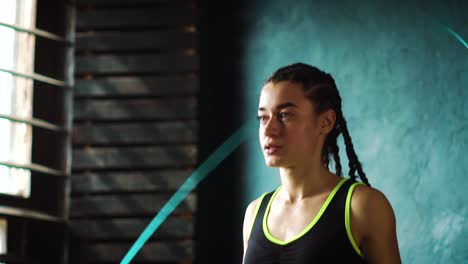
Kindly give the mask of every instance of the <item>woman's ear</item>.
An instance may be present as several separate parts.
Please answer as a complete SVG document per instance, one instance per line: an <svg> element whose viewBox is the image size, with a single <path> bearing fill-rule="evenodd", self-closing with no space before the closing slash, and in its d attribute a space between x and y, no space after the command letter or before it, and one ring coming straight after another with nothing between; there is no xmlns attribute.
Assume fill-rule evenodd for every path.
<svg viewBox="0 0 468 264"><path fill-rule="evenodd" d="M332 131L335 125L336 119L336 113L333 109L329 109L320 115L320 125L321 133L323 134L327 134L331 131Z"/></svg>

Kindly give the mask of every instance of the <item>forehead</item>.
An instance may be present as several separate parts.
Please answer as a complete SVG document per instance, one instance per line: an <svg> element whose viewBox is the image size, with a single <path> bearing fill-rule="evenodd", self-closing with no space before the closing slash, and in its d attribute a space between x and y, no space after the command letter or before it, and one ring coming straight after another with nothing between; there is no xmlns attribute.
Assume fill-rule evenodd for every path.
<svg viewBox="0 0 468 264"><path fill-rule="evenodd" d="M282 81L277 83L272 83L270 82L264 85L261 92L259 102L259 108L268 109L272 110L279 105L287 103L291 103L295 105L299 108L304 107L304 105L310 104L309 100L305 96L301 84L293 83L286 81Z"/></svg>

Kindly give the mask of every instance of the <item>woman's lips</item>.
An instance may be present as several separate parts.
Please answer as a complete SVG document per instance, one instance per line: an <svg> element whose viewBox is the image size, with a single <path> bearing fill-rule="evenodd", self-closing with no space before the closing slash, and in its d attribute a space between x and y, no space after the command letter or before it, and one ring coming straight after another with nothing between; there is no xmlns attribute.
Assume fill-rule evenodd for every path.
<svg viewBox="0 0 468 264"><path fill-rule="evenodd" d="M279 146L271 145L267 145L266 147L265 145L265 150L266 154L270 155L274 154L280 150L282 148Z"/></svg>

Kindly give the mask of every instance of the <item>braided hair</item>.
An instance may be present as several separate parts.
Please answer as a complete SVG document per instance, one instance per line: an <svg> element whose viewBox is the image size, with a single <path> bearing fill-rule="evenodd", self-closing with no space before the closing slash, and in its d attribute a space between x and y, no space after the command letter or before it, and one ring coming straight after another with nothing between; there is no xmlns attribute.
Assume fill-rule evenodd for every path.
<svg viewBox="0 0 468 264"><path fill-rule="evenodd" d="M287 81L302 84L303 89L307 98L313 102L315 106L315 113L320 114L330 109L334 110L336 114L336 121L334 127L326 137L321 154L322 163L328 167L330 158L334 158L336 174L342 176L342 169L339 154L339 148L337 144L337 137L342 133L344 140L349 163L349 178L356 179L356 170L361 181L370 186L370 185L356 154L354 148L341 107L341 99L333 77L329 74L313 66L302 63L296 63L281 68L275 71L264 83L277 83L281 81Z"/></svg>

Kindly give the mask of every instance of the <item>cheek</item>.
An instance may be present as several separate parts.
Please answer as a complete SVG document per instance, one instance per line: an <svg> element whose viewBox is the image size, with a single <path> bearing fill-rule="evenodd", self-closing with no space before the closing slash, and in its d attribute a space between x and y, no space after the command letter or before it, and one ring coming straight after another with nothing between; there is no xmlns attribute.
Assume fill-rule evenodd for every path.
<svg viewBox="0 0 468 264"><path fill-rule="evenodd" d="M264 131L264 130L261 126L259 127L258 136L260 148L262 148L262 147L264 143L265 138Z"/></svg>
<svg viewBox="0 0 468 264"><path fill-rule="evenodd" d="M312 128L306 127L302 127L302 128L289 131L288 140L290 142L295 146L300 149L307 149L311 146L315 144L316 138L315 140L316 137Z"/></svg>

